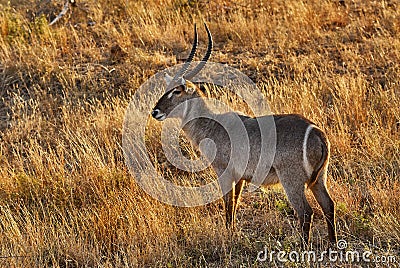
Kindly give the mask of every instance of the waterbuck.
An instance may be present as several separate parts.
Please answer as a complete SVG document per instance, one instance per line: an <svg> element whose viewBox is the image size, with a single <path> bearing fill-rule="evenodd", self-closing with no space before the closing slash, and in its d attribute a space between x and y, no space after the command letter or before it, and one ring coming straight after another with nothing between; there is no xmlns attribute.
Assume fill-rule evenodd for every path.
<svg viewBox="0 0 400 268"><path fill-rule="evenodd" d="M195 54L198 41L196 26L194 32L194 38L191 53L180 71L173 77L166 75L167 91L158 101L151 114L156 119L160 121L174 117L182 120L182 129L189 140L197 147L204 139L211 139L214 143L216 151L211 165L219 177L222 173L229 176L230 187L223 199L225 204L226 224L228 228L234 228L235 216L240 196L245 182L250 181L260 158L261 150L261 127L259 119L271 119L275 125L276 133L276 145L271 167L262 184L267 185L281 183L290 202L297 214L300 223L303 243L309 244L310 233L313 211L306 198L305 191L306 186L311 190L322 209L327 223L330 243L335 243L337 239L335 225L335 205L326 188L327 171L330 154L330 145L325 133L309 120L300 115L294 114L268 115L261 117L252 117L240 115L236 113L214 113L207 106L205 100L206 96L199 87L189 81L204 67L211 54L213 43L210 31L205 24L208 37L208 49L203 59L190 73L186 72ZM231 155L231 147L238 145L233 143L226 130L219 122L228 122L239 119L248 137L249 157L245 170L238 172L235 165L229 164ZM183 109L175 109L180 105ZM240 144L240 139L235 141Z"/></svg>

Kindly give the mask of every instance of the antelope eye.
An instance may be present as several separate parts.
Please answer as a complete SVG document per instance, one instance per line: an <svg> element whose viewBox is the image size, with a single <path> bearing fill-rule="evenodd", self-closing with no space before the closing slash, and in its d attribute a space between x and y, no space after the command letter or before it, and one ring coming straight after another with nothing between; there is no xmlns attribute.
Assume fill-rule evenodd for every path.
<svg viewBox="0 0 400 268"><path fill-rule="evenodd" d="M173 91L173 94L181 94L182 91L180 90L177 90Z"/></svg>

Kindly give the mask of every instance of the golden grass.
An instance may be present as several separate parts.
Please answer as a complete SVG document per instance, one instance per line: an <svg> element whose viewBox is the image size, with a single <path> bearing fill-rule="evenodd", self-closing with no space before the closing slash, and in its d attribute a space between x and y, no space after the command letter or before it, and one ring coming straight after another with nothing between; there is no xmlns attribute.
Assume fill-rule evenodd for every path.
<svg viewBox="0 0 400 268"><path fill-rule="evenodd" d="M136 89L154 73L177 63L176 55L186 54L191 42L193 22L207 21L215 39L215 49L212 60L236 67L253 79L265 94L274 113L300 113L314 121L326 131L332 144L332 157L329 178L330 190L337 204L339 237L347 240L352 248L373 248L376 254L397 254L400 246L400 188L398 180L400 161L400 7L396 1L278 1L180 1L81 1L62 19L50 28L47 24L61 9L63 1L0 1L0 2L0 266L106 267L123 266L190 267L263 266L256 261L258 251L268 248L297 248L298 236L296 221L281 189L275 187L264 192L245 193L238 217L238 231L231 240L225 228L221 201L199 208L179 208L165 205L151 198L138 187L125 166L121 146L121 133L125 110ZM326 228L317 204L310 198L317 212L313 229L313 247L325 246ZM159 137L160 124L149 119L148 136L150 154L162 156ZM181 181L194 179L189 174L173 171L155 161L157 168ZM202 172L204 179L212 179L213 172ZM200 40L204 50L205 34L200 30Z"/></svg>

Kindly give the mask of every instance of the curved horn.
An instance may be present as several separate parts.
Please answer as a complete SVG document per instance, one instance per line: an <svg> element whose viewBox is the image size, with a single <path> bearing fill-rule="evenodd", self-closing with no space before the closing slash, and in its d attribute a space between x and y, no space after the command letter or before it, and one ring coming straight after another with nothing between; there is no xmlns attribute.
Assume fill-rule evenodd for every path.
<svg viewBox="0 0 400 268"><path fill-rule="evenodd" d="M192 78L203 69L209 58L210 58L213 47L213 42L211 33L206 24L205 22L204 25L207 32L208 38L208 46L207 51L205 55L199 64L188 74L183 77L186 79L190 79Z"/></svg>
<svg viewBox="0 0 400 268"><path fill-rule="evenodd" d="M198 37L196 24L194 24L194 38L191 51L188 58L187 59L182 67L175 75L172 81L175 82L181 77L185 74L191 63L195 55L197 49L198 43Z"/></svg>

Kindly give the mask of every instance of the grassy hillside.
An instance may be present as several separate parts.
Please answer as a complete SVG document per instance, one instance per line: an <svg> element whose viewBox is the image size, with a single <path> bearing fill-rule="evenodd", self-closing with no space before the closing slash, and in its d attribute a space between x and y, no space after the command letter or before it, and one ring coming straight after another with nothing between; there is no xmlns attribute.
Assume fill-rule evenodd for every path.
<svg viewBox="0 0 400 268"><path fill-rule="evenodd" d="M389 254L399 256L400 243L400 4L396 1L277 0L205 1L161 0L138 1L78 1L55 25L47 26L65 5L63 1L0 1L0 267L50 266L55 267L133 267L137 266L160 267L270 267L269 263L256 262L257 253L265 248L293 250L299 247L299 236L296 218L281 188L277 187L244 194L238 214L238 230L231 239L225 228L222 202L218 201L203 207L189 208L172 207L156 201L141 190L127 170L121 149L122 129L125 110L136 89L153 74L179 62L191 48L193 22L207 22L214 37L215 46L212 61L228 64L239 69L254 80L266 96L274 113L299 113L311 119L326 132L331 142L332 156L329 174L329 189L337 205L337 222L339 238L347 240L350 249L371 249L376 255ZM313 198L309 195L314 210L313 247L321 249L326 245L326 228L321 211ZM148 130L149 154L162 157L159 133L161 124L149 118ZM179 181L189 180L194 176L171 169L155 160L154 165ZM205 51L206 34L201 29L200 34L201 52ZM214 175L211 171L200 174L210 180ZM279 263L275 265L303 266L303 264Z"/></svg>

